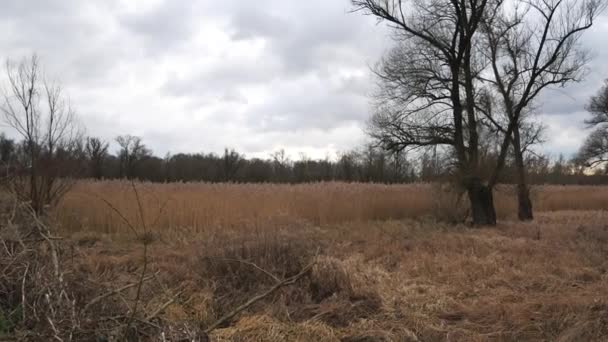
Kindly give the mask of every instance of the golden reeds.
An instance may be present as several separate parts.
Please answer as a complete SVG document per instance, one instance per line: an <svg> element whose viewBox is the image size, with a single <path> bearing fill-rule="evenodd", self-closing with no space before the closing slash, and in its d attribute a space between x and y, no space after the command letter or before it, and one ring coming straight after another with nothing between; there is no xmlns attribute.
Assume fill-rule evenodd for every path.
<svg viewBox="0 0 608 342"><path fill-rule="evenodd" d="M392 185L329 182L297 185L263 184L172 183L168 184L137 183L143 205L146 224L163 233L180 235L209 230L239 227L260 227L305 222L320 226L337 223L392 219L417 218L436 215L438 211L450 210L456 201L448 200L455 195L438 191L437 187L427 184ZM122 220L104 201L108 202L136 224L141 224L134 195L130 183L126 181L82 181L77 184L53 213L61 230L68 232L89 231L110 234L127 232L127 228ZM602 210L608 208L608 187L570 186L541 186L533 188L533 200L536 212L566 210ZM517 211L513 188L503 185L496 190L496 205L499 218L513 217Z"/></svg>

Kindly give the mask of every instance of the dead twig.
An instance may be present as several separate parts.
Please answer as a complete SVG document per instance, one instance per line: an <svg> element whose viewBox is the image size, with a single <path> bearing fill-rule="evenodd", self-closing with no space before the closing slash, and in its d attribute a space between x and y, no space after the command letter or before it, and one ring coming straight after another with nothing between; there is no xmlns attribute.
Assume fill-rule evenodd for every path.
<svg viewBox="0 0 608 342"><path fill-rule="evenodd" d="M264 269L252 262L246 260L227 258L222 258L208 257L208 259L222 261L238 263L244 264L252 267L256 269L265 274L271 278L277 283L282 281L282 280L270 272Z"/></svg>
<svg viewBox="0 0 608 342"><path fill-rule="evenodd" d="M151 314L146 317L146 320L149 321L153 319L163 311L169 306L174 303L177 298L185 291L181 290L176 293L173 297L163 304L158 308Z"/></svg>
<svg viewBox="0 0 608 342"><path fill-rule="evenodd" d="M59 263L59 258L56 246L52 239L50 237L50 230L39 217L36 213L34 209L29 205L28 205L31 215L35 222L38 229L39 233L49 246L51 253L52 260L54 268L54 274L58 281L59 281L60 286L63 282L62 275L61 275Z"/></svg>
<svg viewBox="0 0 608 342"><path fill-rule="evenodd" d="M29 269L29 263L26 267L22 280L21 288L22 310L22 321L25 322L26 320L26 299L25 288L27 276Z"/></svg>
<svg viewBox="0 0 608 342"><path fill-rule="evenodd" d="M83 309L83 312L87 311L91 306L101 301L106 298L120 293L136 286L140 283L138 282L136 283L132 283L111 291L105 293L92 299L92 300L87 303ZM155 275L151 275L143 279L144 282L149 280L153 278L154 276Z"/></svg>

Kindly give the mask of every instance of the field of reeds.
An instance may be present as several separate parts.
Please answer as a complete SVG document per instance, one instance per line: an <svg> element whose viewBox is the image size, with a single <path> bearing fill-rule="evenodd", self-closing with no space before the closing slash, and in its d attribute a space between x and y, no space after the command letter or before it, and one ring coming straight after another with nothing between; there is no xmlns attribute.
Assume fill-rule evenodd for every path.
<svg viewBox="0 0 608 342"><path fill-rule="evenodd" d="M18 244L9 232L43 224L15 210L16 205L5 200L0 218L0 278L0 339L13 333L17 340L166 341L313 341L317 342L410 341L608 341L608 187L546 186L533 188L536 220L528 223L516 222L513 189L504 186L496 191L500 221L496 227L473 227L449 220L466 212L454 193L431 184L395 185L327 183L299 185L243 184L152 184L115 182L80 182L43 223L53 238L33 239L30 232Z"/></svg>
<svg viewBox="0 0 608 342"><path fill-rule="evenodd" d="M306 222L319 226L328 224L396 219L417 219L431 217L458 221L466 215L466 198L459 199L456 193L431 184L419 184L397 185L342 183L331 182L293 185L269 184L237 184L173 183L169 184L139 183L135 184L143 210L145 223L159 228L157 233L182 235L186 233L240 226L253 228L269 225ZM129 232L127 226L118 212L133 222L141 221L135 193L129 181L85 181L77 184L53 214L62 230L69 232L89 231L110 234ZM568 210L600 210L608 208L608 187L578 186L537 186L531 191L536 212ZM496 207L499 218L507 219L516 216L515 194L511 187L503 186L496 190Z"/></svg>

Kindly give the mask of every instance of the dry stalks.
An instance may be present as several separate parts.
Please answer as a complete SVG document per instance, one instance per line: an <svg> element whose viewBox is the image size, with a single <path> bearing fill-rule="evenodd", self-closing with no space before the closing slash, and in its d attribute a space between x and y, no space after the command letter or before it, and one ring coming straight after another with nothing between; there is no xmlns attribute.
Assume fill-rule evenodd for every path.
<svg viewBox="0 0 608 342"><path fill-rule="evenodd" d="M15 199L10 209L4 208L6 223L2 225L0 240L2 247L0 265L0 337L9 337L21 340L44 341L48 340L65 341L99 340L108 341L133 341L179 339L186 338L193 341L206 341L207 335L219 327L230 324L233 318L253 305L308 276L315 263L314 255L307 253L300 255L294 243L274 245L275 240L265 239L260 246L217 249L217 253L234 258L217 258L211 263L212 257L207 256L200 260L209 265L200 269L203 280L210 288L227 276L241 277L252 270L257 270L274 281L273 285L268 287L255 276L249 279L249 288L265 289L254 295L249 291L224 294L241 302L210 323L193 325L186 322L174 323L160 318L161 314L174 304L183 304L193 298L184 299L186 289L183 284L164 281L165 276L157 269L152 271L150 247L155 241L145 222L143 207L139 205L141 224L131 222L107 200L107 205L115 211L135 233L135 242L141 245L141 258L129 259L132 276L120 274L131 282L119 287L105 286L95 280L98 276L83 264L87 259L83 251L74 252L75 245L79 245L78 241L65 240L51 235L51 229L31 208ZM224 273L222 266L226 261L247 267L247 272ZM245 256L275 265L272 273L251 261L245 260ZM310 262L295 272L292 256ZM132 188L138 202L140 196L134 183ZM216 308L222 300L217 298ZM239 284L233 282L235 291Z"/></svg>
<svg viewBox="0 0 608 342"><path fill-rule="evenodd" d="M158 238L174 240L187 240L190 235L213 230L239 227L254 229L271 226L282 226L306 222L320 226L340 223L395 219L433 217L454 222L461 222L467 207L467 198L460 199L460 194L443 186L428 184L394 185L333 183L302 184L298 185L177 183L167 184L137 183L145 216L145 220ZM118 214L107 206L102 199L109 201L132 222L140 222L138 204L129 182L115 181L84 181L77 184L54 212L54 217L61 231L70 234L77 232L91 232L112 235L129 235L131 229ZM608 187L572 186L539 186L532 189L536 212L567 210L600 210L608 208ZM516 217L517 210L515 194L510 187L500 186L495 193L497 212L501 219Z"/></svg>
<svg viewBox="0 0 608 342"><path fill-rule="evenodd" d="M608 287L608 232L606 211L575 210L538 213L535 223L502 222L495 228L477 229L424 219L373 221L358 219L345 223L332 223L289 217L277 220L265 218L232 221L229 211L209 215L225 223L200 230L169 228L164 224L188 213L187 207L180 213L173 202L161 201L163 187L136 184L136 194L130 185L107 200L116 210L101 201L105 213L123 234L116 235L93 229L70 234L68 229L55 230L47 217L38 223L25 208L13 201L0 201L3 206L0 270L0 331L22 340L203 341L208 337L215 341L527 341L605 341L608 337ZM305 196L313 189L302 187L295 196L293 188L273 188L278 194L267 193L269 204L247 194L253 189L228 184L226 197L235 200L234 207L265 208L270 212L281 205L277 199L305 203L319 195ZM572 205L567 196L579 196L579 202L586 202L585 195L602 203L605 189L546 187L537 192L539 206L553 210ZM346 196L332 186L314 188L325 195L334 190L333 201ZM179 198L185 193L172 191L177 200L207 198L208 192ZM210 198L190 206L214 207ZM371 185L368 198L383 203ZM498 189L497 198L509 196L508 189ZM142 261L143 246L147 246L145 272ZM364 197L355 191L351 193L352 202ZM353 208L352 204L337 203L332 207ZM346 216L326 214L340 222ZM113 193L111 188L94 199Z"/></svg>

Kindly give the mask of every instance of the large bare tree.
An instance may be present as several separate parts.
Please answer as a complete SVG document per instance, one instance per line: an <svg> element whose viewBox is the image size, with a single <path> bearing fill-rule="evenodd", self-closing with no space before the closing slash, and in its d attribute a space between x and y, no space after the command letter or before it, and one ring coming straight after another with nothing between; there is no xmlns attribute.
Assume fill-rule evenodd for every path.
<svg viewBox="0 0 608 342"><path fill-rule="evenodd" d="M579 33L586 29L603 6L598 2L590 0L580 7L567 0L525 1L527 5L541 14L515 11L525 17L514 16L524 24L505 27L500 31L514 35L525 28L530 30L525 52L513 57L517 64L509 70L509 56L504 57L512 40L501 37L495 39L503 43L494 45L494 30L488 28L489 22L509 19L507 3L512 6L524 1L482 0L352 0L355 8L389 23L399 44L381 62L376 72L380 81L380 90L375 113L371 121L371 133L386 149L397 150L443 145L453 153L458 182L468 192L473 222L478 225L496 224L496 216L493 201L493 189L498 181L511 145L515 145L516 155L523 172L521 128L523 124L523 113L529 111L533 100L546 86L567 82L566 77L576 75L577 70L569 71L577 62L571 63ZM496 158L490 163L483 159L483 144L480 138L484 128L492 125L501 129L496 131L500 136ZM484 105L484 98L501 96L506 120L495 120ZM574 19L555 15L557 9L570 9ZM488 44L496 47L496 59L493 52L487 53ZM510 87L504 94L500 90L503 83ZM521 191L529 199L527 187ZM566 73L563 78L553 73ZM541 36L535 33L541 28Z"/></svg>
<svg viewBox="0 0 608 342"><path fill-rule="evenodd" d="M588 59L586 53L579 44L581 35L593 25L594 19L605 6L602 1L592 0L527 0L511 2L512 7L501 6L484 18L482 26L483 38L482 51L490 64L488 75L482 74L479 78L492 85L493 90L499 99L499 109L492 112L484 112L490 121L496 125L505 135L510 137L517 173L518 216L522 220L533 220L533 210L529 192L524 162L525 142L522 136L525 132L528 115L535 100L544 89L551 86L562 87L569 83L579 81L583 76ZM493 115L498 112L504 116L503 124ZM532 129L534 137L536 129Z"/></svg>
<svg viewBox="0 0 608 342"><path fill-rule="evenodd" d="M118 155L119 156L120 176L129 179L135 177L136 169L141 163L145 159L151 156L152 152L143 143L141 138L137 136L128 135L116 136L116 141L120 148Z"/></svg>
<svg viewBox="0 0 608 342"><path fill-rule="evenodd" d="M377 109L371 121L371 134L386 148L395 151L434 146L444 146L453 152L457 177L461 186L467 191L470 203L473 223L479 225L491 225L496 223L496 215L493 201L492 184L488 184L480 156L480 124L477 112L476 89L476 78L482 68L477 61L473 47L481 22L493 1L487 0L352 0L355 8L389 23L399 44L381 63L377 71L380 80L381 88Z"/></svg>
<svg viewBox="0 0 608 342"><path fill-rule="evenodd" d="M85 150L86 154L89 164L89 169L90 173L94 178L99 180L103 177L103 173L104 163L108 157L108 153L109 143L102 140L102 139L95 137L87 137L86 141Z"/></svg>
<svg viewBox="0 0 608 342"><path fill-rule="evenodd" d="M3 91L2 111L5 123L16 131L22 139L22 157L18 166L10 176L8 184L21 199L29 201L36 214L42 214L45 207L56 203L70 187L73 183L72 177L78 168L74 161L79 146L80 128L76 121L74 111L59 85L44 78L40 67L38 59L35 55L15 63L7 60L6 69L8 83Z"/></svg>

